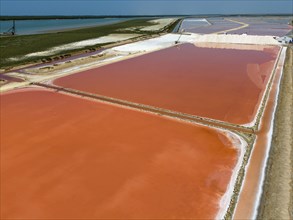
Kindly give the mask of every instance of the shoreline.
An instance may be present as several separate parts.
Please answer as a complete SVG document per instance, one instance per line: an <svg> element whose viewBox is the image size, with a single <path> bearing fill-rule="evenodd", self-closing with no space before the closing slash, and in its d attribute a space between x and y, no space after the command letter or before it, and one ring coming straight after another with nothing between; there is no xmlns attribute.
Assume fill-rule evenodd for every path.
<svg viewBox="0 0 293 220"><path fill-rule="evenodd" d="M80 30L90 28L100 27L114 24L118 24L118 23L131 20L136 18L132 18L126 19L125 17L125 19L118 21L106 23L99 24L87 25L78 27L64 28L58 29L54 29L46 31L40 31L29 34L25 34L17 35L18 36L28 35L45 34L55 33L71 31ZM100 18L103 19L105 18ZM90 19L85 19L88 20Z"/></svg>
<svg viewBox="0 0 293 220"><path fill-rule="evenodd" d="M83 29L92 28L109 25L116 24L122 22L131 20L136 18L128 18L130 19L125 18L121 18L121 20L113 22L110 21L106 23L90 24L80 24L80 26L72 27L62 27L62 25L59 29L57 26L55 30L54 26L52 29L48 30L39 30L41 31L36 30L20 31L23 33L19 34L16 33L15 36L25 36L30 35L49 34L63 32L79 30ZM80 18L73 19L75 18L71 19L47 19L27 20L16 20L16 25L17 27L17 22L24 21L46 21L67 20L65 21L72 20L87 20L108 19L106 18ZM0 20L0 22L5 22L10 21L12 20ZM107 18L110 19L120 19L118 18Z"/></svg>

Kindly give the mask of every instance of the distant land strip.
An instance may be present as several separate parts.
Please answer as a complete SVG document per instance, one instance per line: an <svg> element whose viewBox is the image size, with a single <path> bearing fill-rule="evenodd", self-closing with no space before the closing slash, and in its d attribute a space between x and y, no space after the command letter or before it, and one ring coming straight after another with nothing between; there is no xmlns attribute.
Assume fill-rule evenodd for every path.
<svg viewBox="0 0 293 220"><path fill-rule="evenodd" d="M149 17L223 17L221 16L230 17L236 17L243 16L247 17L264 16L282 16L286 17L288 16L292 16L292 14L240 14L242 15L236 14L199 14L195 15L177 14L161 15L157 15L153 14L155 15L82 15L74 16L76 15L64 16L57 15L43 16L40 15L36 16L31 16L23 15L19 16L3 15L0 16L0 20L4 21L5 20L43 20L64 19L89 19L110 18L130 18Z"/></svg>

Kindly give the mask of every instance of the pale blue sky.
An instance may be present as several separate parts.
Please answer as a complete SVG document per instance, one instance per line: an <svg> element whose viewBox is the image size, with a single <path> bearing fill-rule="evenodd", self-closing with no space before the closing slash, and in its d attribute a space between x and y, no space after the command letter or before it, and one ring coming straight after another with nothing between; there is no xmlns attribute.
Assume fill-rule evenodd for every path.
<svg viewBox="0 0 293 220"><path fill-rule="evenodd" d="M0 9L1 15L155 15L178 14L231 14L248 14L263 13L270 14L275 13L288 14L292 14L293 8L293 0L228 0L224 1L216 0L204 0L200 1L196 0L0 0L1 5Z"/></svg>

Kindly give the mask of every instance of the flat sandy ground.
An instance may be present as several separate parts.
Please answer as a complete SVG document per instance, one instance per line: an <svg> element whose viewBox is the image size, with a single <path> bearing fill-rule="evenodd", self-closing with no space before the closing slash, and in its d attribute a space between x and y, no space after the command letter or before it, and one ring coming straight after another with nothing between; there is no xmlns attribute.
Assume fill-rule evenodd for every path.
<svg viewBox="0 0 293 220"><path fill-rule="evenodd" d="M276 112L271 150L267 168L264 189L259 210L258 219L293 219L293 168L293 65L292 67L293 59L293 47L287 49L287 51L285 67L279 93L279 98Z"/></svg>

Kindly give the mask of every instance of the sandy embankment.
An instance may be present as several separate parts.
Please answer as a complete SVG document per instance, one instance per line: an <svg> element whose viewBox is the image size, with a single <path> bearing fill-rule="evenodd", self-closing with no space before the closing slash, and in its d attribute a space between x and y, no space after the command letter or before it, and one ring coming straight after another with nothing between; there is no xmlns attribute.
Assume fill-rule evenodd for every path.
<svg viewBox="0 0 293 220"><path fill-rule="evenodd" d="M154 24L156 24L151 26L150 26L139 29L142 31L156 31L161 30L176 20L178 19L175 18L166 18L162 19L158 19L149 21Z"/></svg>
<svg viewBox="0 0 293 220"><path fill-rule="evenodd" d="M9 58L9 60L22 60L26 58L33 57L39 57L50 56L61 52L64 51L70 50L83 48L89 46L94 46L98 44L103 44L107 43L118 42L134 38L141 36L140 34L109 34L111 35L104 36L97 38L86 40L76 42L62 45L55 47L53 47L45 51L41 51L28 54L26 56Z"/></svg>
<svg viewBox="0 0 293 220"><path fill-rule="evenodd" d="M285 66L281 83L278 104L275 119L272 143L272 145L266 171L266 175L261 203L259 209L258 219L293 219L293 196L292 187L293 160L292 162L293 154L293 80L293 71L292 67L293 57L293 50L292 47L287 49L287 54Z"/></svg>
<svg viewBox="0 0 293 220"><path fill-rule="evenodd" d="M164 18L162 19L156 19L148 21L148 22L152 24L151 26L146 26L148 27L142 26L137 26L126 28L120 29L120 31L142 31L151 32L158 31L162 30L169 25L170 25L178 19L179 18Z"/></svg>

